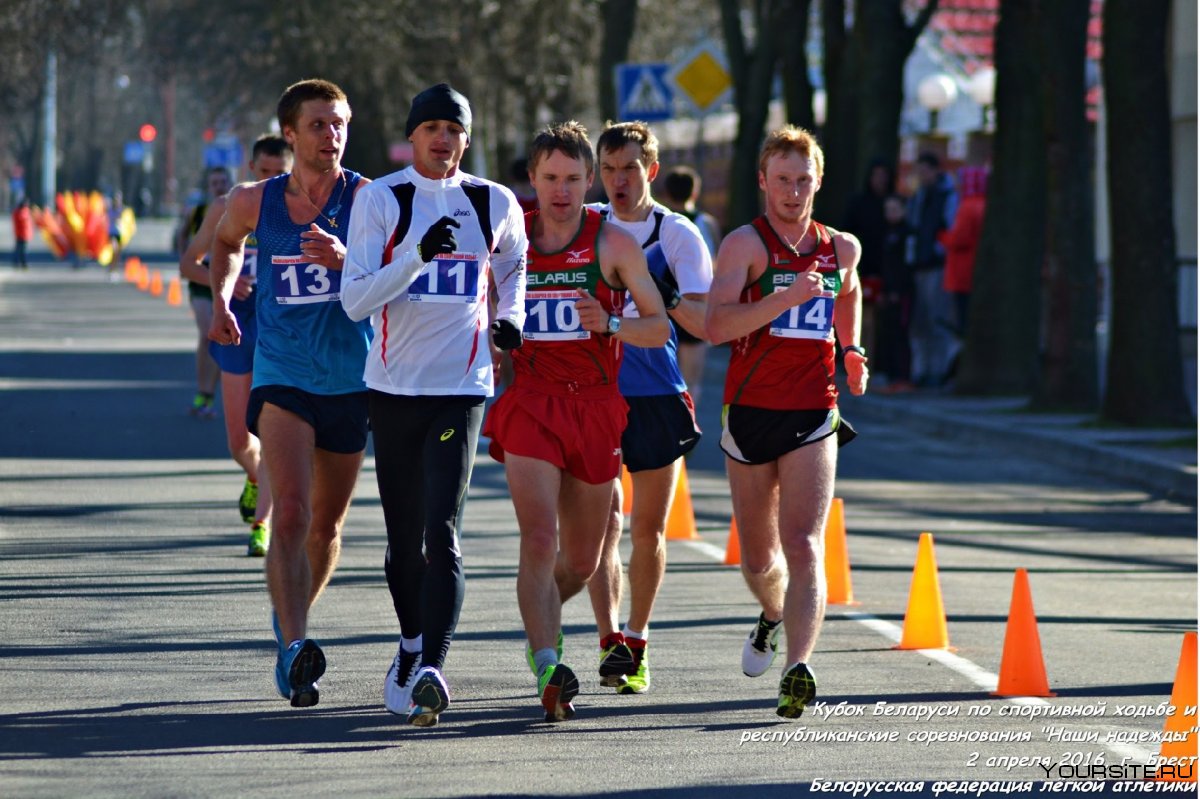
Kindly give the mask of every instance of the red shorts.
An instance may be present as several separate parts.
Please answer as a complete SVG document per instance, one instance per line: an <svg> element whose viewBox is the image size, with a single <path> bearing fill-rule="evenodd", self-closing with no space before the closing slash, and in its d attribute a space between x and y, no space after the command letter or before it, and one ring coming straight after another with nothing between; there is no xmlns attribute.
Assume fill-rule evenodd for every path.
<svg viewBox="0 0 1200 799"><path fill-rule="evenodd" d="M488 413L482 434L491 439L489 455L503 463L506 453L543 460L590 484L602 484L618 477L621 461L621 437L627 422L628 406L614 385L570 390L565 385L534 383L519 379L499 397Z"/></svg>

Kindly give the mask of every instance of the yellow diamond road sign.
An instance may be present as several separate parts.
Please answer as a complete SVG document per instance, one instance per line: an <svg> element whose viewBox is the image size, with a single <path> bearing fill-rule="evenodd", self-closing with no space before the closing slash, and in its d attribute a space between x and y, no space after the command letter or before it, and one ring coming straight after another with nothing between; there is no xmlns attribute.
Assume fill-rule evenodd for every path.
<svg viewBox="0 0 1200 799"><path fill-rule="evenodd" d="M713 53L708 48L701 48L680 65L673 75L675 82L686 96L702 111L707 109L728 91L732 84L732 77Z"/></svg>

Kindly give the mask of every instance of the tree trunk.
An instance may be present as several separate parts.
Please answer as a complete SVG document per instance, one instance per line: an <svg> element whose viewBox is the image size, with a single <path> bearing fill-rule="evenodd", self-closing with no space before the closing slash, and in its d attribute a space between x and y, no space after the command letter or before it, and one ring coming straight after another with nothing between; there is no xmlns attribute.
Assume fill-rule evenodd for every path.
<svg viewBox="0 0 1200 799"><path fill-rule="evenodd" d="M813 107L813 89L808 72L806 46L808 38L808 25L811 0L782 0L780 14L780 24L775 27L775 49L780 55L780 65L786 118L788 123L811 131L816 129Z"/></svg>
<svg viewBox="0 0 1200 799"><path fill-rule="evenodd" d="M1168 82L1165 59L1169 0L1107 0L1104 8L1103 63L1108 149L1107 169L1111 208L1120 212L1111 222L1112 305L1106 387L1102 410L1103 417L1126 425L1191 424L1192 415L1183 385L1177 309L1177 271L1170 155L1171 151Z"/></svg>
<svg viewBox="0 0 1200 799"><path fill-rule="evenodd" d="M1094 411L1097 398L1096 338L1097 276L1093 239L1094 211L1091 170L1092 150L1085 112L1085 62L1090 0L1041 0L1037 6L1039 53L1046 161L1047 201L1045 267L1045 347L1035 404L1042 407L1081 411Z"/></svg>
<svg viewBox="0 0 1200 799"><path fill-rule="evenodd" d="M825 156L825 175L821 189L816 198L814 212L818 219L839 220L843 217L846 206L857 185L857 146L859 79L857 55L850 45L845 23L845 0L822 0L821 15L822 19L824 56L823 73L826 91L826 120L821 133L821 141Z"/></svg>
<svg viewBox="0 0 1200 799"><path fill-rule="evenodd" d="M599 106L603 120L616 121L618 116L618 106L615 83L615 70L617 65L626 61L634 31L637 17L638 5L637 0L604 0L602 7L603 23L603 36L598 67L599 95Z"/></svg>
<svg viewBox="0 0 1200 799"><path fill-rule="evenodd" d="M988 205L975 265L971 304L971 319L956 381L957 392L968 394L1027 394L1035 388L1037 365L1046 190L1042 108L1039 96L1028 88L1040 85L1042 77L1036 56L1035 0L1001 0L995 37L996 93L996 128L992 177L989 181Z"/></svg>
<svg viewBox="0 0 1200 799"><path fill-rule="evenodd" d="M844 27L844 4L839 0L823 5L826 50L827 120L823 143L826 149L826 176L818 199L819 213L823 218L841 219L850 199L861 185L868 165L874 158L883 158L894 166L898 155L898 130L904 99L904 68L919 36L937 9L938 0L927 0L911 25L905 22L902 0L875 0L857 3L854 27L847 42Z"/></svg>
<svg viewBox="0 0 1200 799"><path fill-rule="evenodd" d="M763 139L777 57L769 31L779 22L775 11L779 0L760 0L756 4L756 43L752 49L747 49L740 19L740 3L735 0L721 0L721 13L727 53L734 78L735 103L738 110L738 125L730 173L728 221L731 228L748 222L758 214L757 158Z"/></svg>

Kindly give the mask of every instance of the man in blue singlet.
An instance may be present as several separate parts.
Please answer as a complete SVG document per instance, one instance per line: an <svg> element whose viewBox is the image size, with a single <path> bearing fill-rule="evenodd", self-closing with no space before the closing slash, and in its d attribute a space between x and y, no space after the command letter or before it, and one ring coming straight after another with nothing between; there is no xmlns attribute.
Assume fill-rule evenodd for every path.
<svg viewBox="0 0 1200 799"><path fill-rule="evenodd" d="M230 307L247 237L253 233L258 241L257 318L258 338L246 427L259 438L270 479L275 525L266 565L278 651L275 676L278 691L296 707L315 706L319 697L317 682L326 669L324 652L307 634L307 612L329 580L340 553L340 535L361 463L367 435L367 395L362 376L371 337L369 321L352 322L339 303L348 222L356 191L367 179L340 166L351 113L344 91L326 80L305 80L288 87L277 105L281 131L294 153L294 171L263 182L237 187L230 195L212 246L212 284L215 290L214 317L209 337L220 344L238 344L242 334Z"/></svg>
<svg viewBox="0 0 1200 799"><path fill-rule="evenodd" d="M221 345L207 339L208 325L204 326L209 353L221 370L221 392L228 448L232 457L245 472L245 481L237 503L243 522L251 525L247 546L248 556L263 557L268 548L271 505L266 470L260 467L261 453L259 442L246 428L246 410L251 388L253 360L257 336L254 289L256 277L257 245L252 235L246 241L241 273L236 281L229 308L236 316L242 336L239 345ZM180 273L190 281L210 284L209 253L216 228L225 211L226 201L224 195L211 203L201 225L180 260ZM252 181L266 180L291 170L291 151L283 137L265 133L254 143L248 169Z"/></svg>

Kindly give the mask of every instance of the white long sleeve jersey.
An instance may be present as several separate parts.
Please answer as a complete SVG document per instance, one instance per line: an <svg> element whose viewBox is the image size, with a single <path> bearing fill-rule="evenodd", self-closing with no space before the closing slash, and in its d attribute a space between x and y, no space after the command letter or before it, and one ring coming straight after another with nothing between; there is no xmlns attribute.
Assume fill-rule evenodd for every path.
<svg viewBox="0 0 1200 799"><path fill-rule="evenodd" d="M523 326L527 240L520 206L509 188L460 172L444 180L427 179L410 167L371 182L357 194L350 218L341 294L342 305L351 319L371 318L375 333L363 377L368 387L395 395L491 395L494 391L488 329L488 290L494 284L498 299L496 318L510 320L519 331ZM418 244L428 228L444 216L455 220L456 251L424 263L418 253Z"/></svg>

